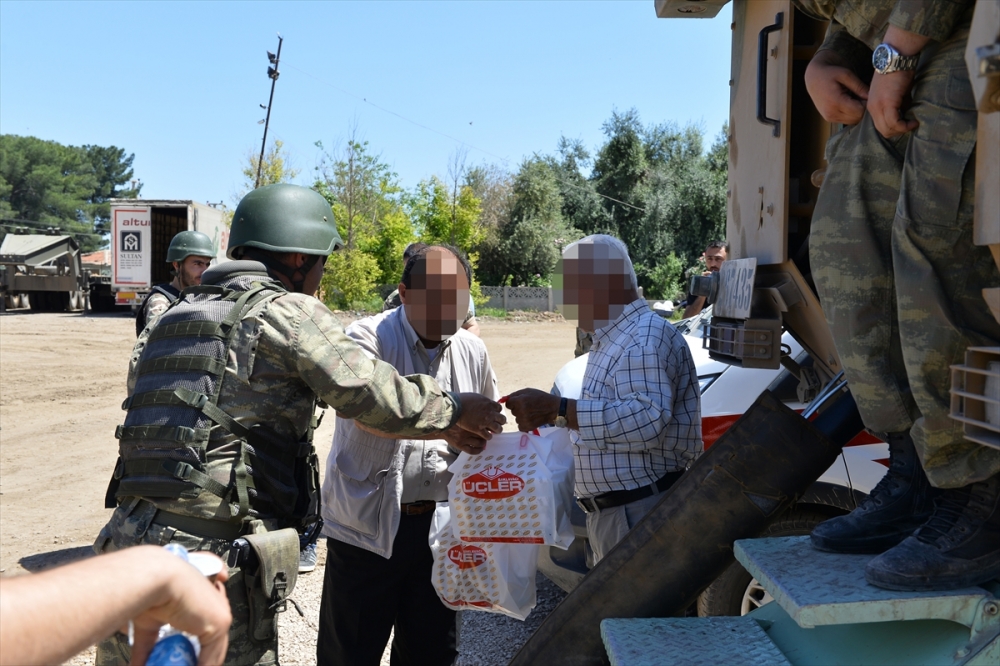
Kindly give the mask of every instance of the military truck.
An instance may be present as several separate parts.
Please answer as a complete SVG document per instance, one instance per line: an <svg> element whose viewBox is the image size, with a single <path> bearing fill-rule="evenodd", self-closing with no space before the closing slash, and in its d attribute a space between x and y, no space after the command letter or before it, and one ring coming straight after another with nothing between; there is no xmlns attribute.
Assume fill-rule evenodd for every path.
<svg viewBox="0 0 1000 666"><path fill-rule="evenodd" d="M216 250L214 259L219 262L227 260L225 255L229 233L221 210L189 200L112 199L111 204L111 278L107 288L113 296L115 304L137 308L155 284L169 282L172 278L166 256L169 243L177 233L187 230L201 231L211 239Z"/></svg>
<svg viewBox="0 0 1000 666"><path fill-rule="evenodd" d="M719 272L691 287L715 305L705 345L713 359L749 368L784 368L798 376L804 393L818 391L801 419L765 395L668 490L658 505L601 561L545 620L512 661L513 665L548 664L1000 664L1000 581L949 592L896 592L867 585L863 570L870 556L822 553L813 549L805 536L756 539L810 486L862 426L811 278L807 249L813 210L825 172L824 149L833 129L817 112L805 88L804 70L822 43L828 25L798 11L790 0L733 0L727 234L732 257ZM989 246L1000 273L1000 32L1000 1L978 0L965 56L979 111L974 243ZM968 349L965 362L952 368L951 416L964 425L966 439L1000 449L1000 347ZM733 556L773 600L740 617L680 617L700 592L733 563ZM660 18L715 17L729 0L654 0ZM813 358L811 369L797 366L781 346L782 333L790 333ZM1000 288L985 289L983 306L1000 322Z"/></svg>
<svg viewBox="0 0 1000 666"><path fill-rule="evenodd" d="M90 272L83 267L78 244L70 235L7 233L0 247L0 309L31 309L37 311L80 311L85 310L89 293Z"/></svg>

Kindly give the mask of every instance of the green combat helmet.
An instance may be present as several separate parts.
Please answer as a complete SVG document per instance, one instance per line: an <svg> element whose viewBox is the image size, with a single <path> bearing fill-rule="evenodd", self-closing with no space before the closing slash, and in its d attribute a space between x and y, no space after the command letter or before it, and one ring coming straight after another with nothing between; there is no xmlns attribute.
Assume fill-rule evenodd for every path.
<svg viewBox="0 0 1000 666"><path fill-rule="evenodd" d="M167 251L167 262L181 262L189 256L199 256L215 258L216 250L211 239L205 234L199 231L187 230L176 234L171 241Z"/></svg>
<svg viewBox="0 0 1000 666"><path fill-rule="evenodd" d="M304 187L288 184L275 184L258 188L246 195L239 203L234 214L226 256L236 260L243 252L236 252L241 248L255 248L276 252L299 253L326 257L344 244L337 230L330 205L319 193Z"/></svg>

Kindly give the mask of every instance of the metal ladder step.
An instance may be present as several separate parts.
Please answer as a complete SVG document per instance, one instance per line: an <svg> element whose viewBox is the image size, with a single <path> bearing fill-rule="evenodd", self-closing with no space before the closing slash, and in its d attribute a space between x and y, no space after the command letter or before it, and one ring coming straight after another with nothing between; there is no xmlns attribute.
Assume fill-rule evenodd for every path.
<svg viewBox="0 0 1000 666"><path fill-rule="evenodd" d="M732 664L778 666L791 666L789 662L756 621L747 615L742 617L605 619L601 623L601 635L612 666L666 666L672 664L682 664L686 666Z"/></svg>
<svg viewBox="0 0 1000 666"><path fill-rule="evenodd" d="M737 559L801 628L809 628L821 626L911 620L946 620L973 627L987 604L996 605L996 598L984 588L976 587L937 592L905 592L886 590L868 584L864 577L864 568L873 555L849 555L820 552L812 547L808 536L744 540L736 541L733 549Z"/></svg>

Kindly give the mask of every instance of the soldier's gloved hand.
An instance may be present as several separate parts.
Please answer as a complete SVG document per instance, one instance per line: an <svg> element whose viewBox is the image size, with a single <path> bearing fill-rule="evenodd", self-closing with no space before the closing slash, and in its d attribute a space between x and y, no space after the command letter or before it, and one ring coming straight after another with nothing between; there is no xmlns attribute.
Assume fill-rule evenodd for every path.
<svg viewBox="0 0 1000 666"><path fill-rule="evenodd" d="M462 409L461 414L455 425L485 440L490 439L493 434L502 432L506 419L502 412L502 408L500 404L482 395L475 393L460 393L459 398Z"/></svg>
<svg viewBox="0 0 1000 666"><path fill-rule="evenodd" d="M849 69L839 54L832 50L827 49L818 51L808 64L805 74L805 82L807 90L816 108L824 119L830 122L855 125L860 122L864 114L869 93L868 86Z"/></svg>
<svg viewBox="0 0 1000 666"><path fill-rule="evenodd" d="M456 451L468 453L472 455L476 455L483 452L487 444L486 440L472 433L457 426L453 426L442 433L442 438L446 440L450 448Z"/></svg>

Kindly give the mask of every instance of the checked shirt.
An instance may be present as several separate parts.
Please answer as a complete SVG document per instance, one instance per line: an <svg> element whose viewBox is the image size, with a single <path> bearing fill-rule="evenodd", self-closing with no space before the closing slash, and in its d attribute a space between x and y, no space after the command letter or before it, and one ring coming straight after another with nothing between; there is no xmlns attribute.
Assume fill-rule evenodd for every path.
<svg viewBox="0 0 1000 666"><path fill-rule="evenodd" d="M596 331L584 377L582 394L576 405L579 432L573 434L575 454L575 494L581 497L590 497L614 490L627 490L651 484L668 472L684 469L703 451L699 392L696 368L684 337L669 323L649 309L646 300L638 299L628 305L615 321Z"/></svg>

